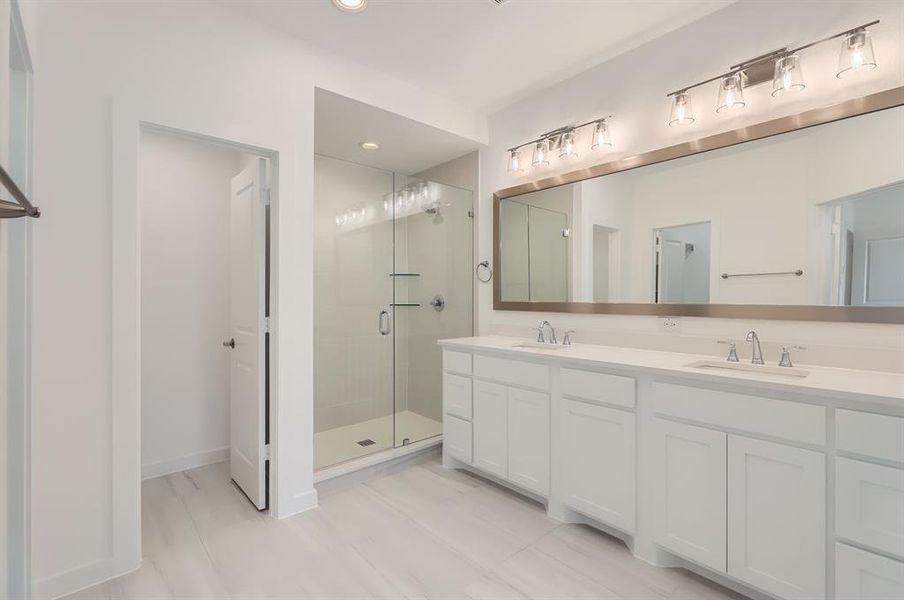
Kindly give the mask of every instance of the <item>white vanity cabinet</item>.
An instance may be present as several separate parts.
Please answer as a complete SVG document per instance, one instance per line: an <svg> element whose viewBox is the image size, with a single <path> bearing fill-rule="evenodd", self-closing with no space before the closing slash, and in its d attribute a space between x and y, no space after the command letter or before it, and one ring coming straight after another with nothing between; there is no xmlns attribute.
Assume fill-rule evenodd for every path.
<svg viewBox="0 0 904 600"><path fill-rule="evenodd" d="M833 370L822 375L813 367L806 386L794 379L761 385L721 374L687 373L688 357L681 356L673 372L661 367L668 355L580 345L569 348L526 350L515 340L490 336L444 346L444 465L466 467L548 501L551 515L563 521L589 523L626 540L636 555L654 564L695 567L714 578L781 600L904 600L904 394L890 392L864 399L872 375L863 373L840 390L833 387L851 375ZM812 388L820 376L829 395ZM630 370L629 360L638 361L636 371Z"/></svg>
<svg viewBox="0 0 904 600"><path fill-rule="evenodd" d="M570 368L561 368L559 374L560 395L557 399L558 444L553 447L553 467L561 472L556 495L563 505L577 512L630 534L635 532L636 506L636 455L635 380L630 377Z"/></svg>
<svg viewBox="0 0 904 600"><path fill-rule="evenodd" d="M474 381L474 403L473 436L474 443L473 460L474 466L500 478L506 479L508 475L508 388L504 385L482 381Z"/></svg>
<svg viewBox="0 0 904 600"><path fill-rule="evenodd" d="M509 481L527 490L546 497L549 492L549 395L541 392L511 387L496 383L478 380L474 382L474 444L473 465L490 474Z"/></svg>
<svg viewBox="0 0 904 600"><path fill-rule="evenodd" d="M656 449L655 493L660 502L654 523L656 541L662 547L722 573L727 572L727 433L656 418L654 422L654 441Z"/></svg>
<svg viewBox="0 0 904 600"><path fill-rule="evenodd" d="M534 391L515 388L508 388L508 479L513 483L542 496L549 496L550 469L549 461L550 457L550 399L548 394Z"/></svg>
<svg viewBox="0 0 904 600"><path fill-rule="evenodd" d="M899 600L904 597L904 563L837 542L835 546L835 596L837 600Z"/></svg>
<svg viewBox="0 0 904 600"><path fill-rule="evenodd" d="M471 369L472 357L463 360L458 354L446 351L444 361L445 368L459 368L459 373L447 371L444 375L444 451L448 457L472 466L481 471L543 497L548 497L550 489L550 396L548 392L549 367L539 364L479 355L473 357L473 376L465 377L459 374L463 368ZM528 389L524 386L533 386L540 389Z"/></svg>
<svg viewBox="0 0 904 600"><path fill-rule="evenodd" d="M723 431L748 430L751 434L790 438L789 442L807 443L824 439L825 408L771 399L654 382L654 406L661 415L654 419L656 485L658 489L655 537L659 546L784 599L825 598L826 528L826 461L824 453ZM769 418L797 420L801 427L789 429L785 420L771 426ZM700 426L674 422L672 418L699 420ZM735 404L744 410L732 411L718 404L720 398L727 405Z"/></svg>
<svg viewBox="0 0 904 600"><path fill-rule="evenodd" d="M771 442L728 435L728 571L730 575L783 598L802 599L825 598L825 553L826 533L825 510L826 495L825 454Z"/></svg>

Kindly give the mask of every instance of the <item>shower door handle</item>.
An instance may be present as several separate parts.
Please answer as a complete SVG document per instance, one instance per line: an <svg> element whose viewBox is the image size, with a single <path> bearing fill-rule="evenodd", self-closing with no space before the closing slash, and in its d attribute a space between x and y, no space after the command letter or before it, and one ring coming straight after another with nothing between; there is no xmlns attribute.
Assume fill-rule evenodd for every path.
<svg viewBox="0 0 904 600"><path fill-rule="evenodd" d="M391 331L390 326L390 315L388 311L384 309L380 311L379 316L378 325L379 331L381 335L389 335Z"/></svg>

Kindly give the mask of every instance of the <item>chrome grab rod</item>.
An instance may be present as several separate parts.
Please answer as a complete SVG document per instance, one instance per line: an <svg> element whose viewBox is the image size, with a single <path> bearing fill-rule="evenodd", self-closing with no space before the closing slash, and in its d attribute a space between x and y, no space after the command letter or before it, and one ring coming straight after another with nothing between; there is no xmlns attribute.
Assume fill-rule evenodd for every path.
<svg viewBox="0 0 904 600"><path fill-rule="evenodd" d="M40 217L40 210L32 204L16 184L4 168L0 165L0 182L11 194L18 204L8 201L0 200L0 218L15 218L27 216L35 218Z"/></svg>
<svg viewBox="0 0 904 600"><path fill-rule="evenodd" d="M777 272L746 273L736 273L732 274L728 273L722 273L721 278L725 279L737 277L771 276L789 275L798 276L803 276L803 270L798 269L793 271Z"/></svg>

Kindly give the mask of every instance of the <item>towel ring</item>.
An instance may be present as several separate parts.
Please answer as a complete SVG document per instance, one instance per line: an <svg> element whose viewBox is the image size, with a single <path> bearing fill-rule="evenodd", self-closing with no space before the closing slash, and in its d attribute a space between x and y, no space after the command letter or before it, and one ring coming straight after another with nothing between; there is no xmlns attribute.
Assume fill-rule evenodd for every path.
<svg viewBox="0 0 904 600"><path fill-rule="evenodd" d="M479 263L475 269L475 273L479 281L485 283L489 282L492 279L493 275L492 269L490 268L488 260L484 260ZM481 276L481 266L486 270L487 275L485 279Z"/></svg>

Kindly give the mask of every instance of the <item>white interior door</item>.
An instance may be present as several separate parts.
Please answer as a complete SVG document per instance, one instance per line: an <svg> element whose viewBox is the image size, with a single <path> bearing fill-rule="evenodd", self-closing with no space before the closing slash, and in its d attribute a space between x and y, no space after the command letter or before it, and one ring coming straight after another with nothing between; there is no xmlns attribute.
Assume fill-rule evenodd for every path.
<svg viewBox="0 0 904 600"><path fill-rule="evenodd" d="M685 255L685 245L683 241L668 239L661 237L660 253L660 292L659 303L682 303L684 299L684 277Z"/></svg>
<svg viewBox="0 0 904 600"><path fill-rule="evenodd" d="M258 158L254 165L233 178L231 188L230 219L231 226L230 249L230 339L225 343L231 347L230 374L230 459L231 477L259 510L266 507L265 439L266 391L265 329L266 221L266 190L267 160Z"/></svg>

